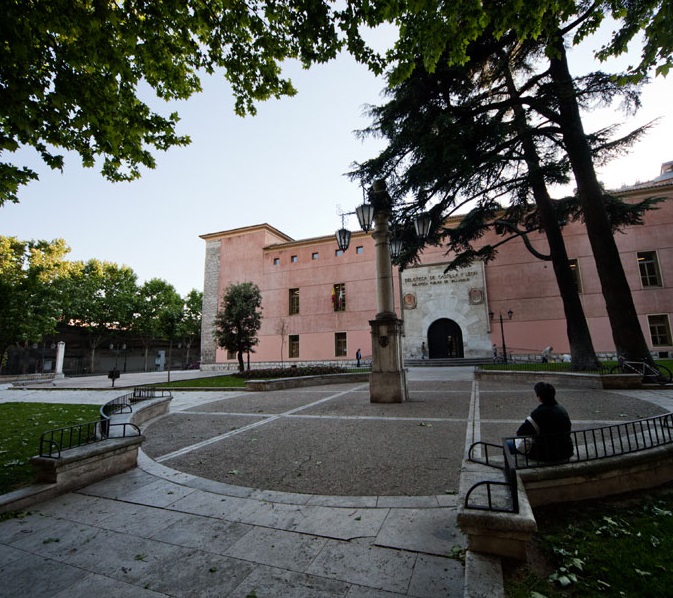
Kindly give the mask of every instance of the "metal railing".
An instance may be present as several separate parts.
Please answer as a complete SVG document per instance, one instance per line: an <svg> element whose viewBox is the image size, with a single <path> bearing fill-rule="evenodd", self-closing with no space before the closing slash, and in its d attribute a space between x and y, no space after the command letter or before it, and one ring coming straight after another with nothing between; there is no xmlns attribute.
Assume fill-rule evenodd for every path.
<svg viewBox="0 0 673 598"><path fill-rule="evenodd" d="M673 413L668 413L663 415L595 428L576 430L566 434L552 435L546 437L550 442L566 440L569 435L573 443L574 451L572 456L561 461L538 461L524 454L510 452L507 441L516 441L519 436L504 437L501 444L479 442L473 443L468 450L467 460L502 470L504 481L486 480L475 483L466 494L464 504L466 509L484 510L498 512L519 513L517 477L516 472L523 469L550 467L566 464L589 462L612 457L622 456L667 445L673 444ZM485 497L479 492L485 489Z"/></svg>
<svg viewBox="0 0 673 598"><path fill-rule="evenodd" d="M140 436L140 429L134 424L124 422L114 423L111 419L113 415L133 412L132 405L138 402L159 397L170 396L170 392L152 387L138 387L131 392L116 398L103 405L100 409L100 417L98 421L88 422L46 431L41 434L39 452L40 457L60 458L62 451L106 440L113 437L120 438L136 436Z"/></svg>
<svg viewBox="0 0 673 598"><path fill-rule="evenodd" d="M113 436L117 438L140 436L140 430L135 424L127 423L111 423L107 420L99 420L51 430L45 432L41 435L39 453L40 457L47 457L57 459L61 458L62 451L99 442L110 438L109 432L111 427L120 428L120 433Z"/></svg>

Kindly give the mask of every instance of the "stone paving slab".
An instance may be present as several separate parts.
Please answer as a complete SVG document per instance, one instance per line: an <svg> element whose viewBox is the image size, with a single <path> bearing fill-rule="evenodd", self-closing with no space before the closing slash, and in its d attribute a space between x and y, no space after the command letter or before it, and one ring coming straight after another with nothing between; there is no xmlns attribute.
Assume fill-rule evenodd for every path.
<svg viewBox="0 0 673 598"><path fill-rule="evenodd" d="M176 457L161 463L184 472L231 484L287 492L312 493L344 495L433 495L457 490L465 433L465 422L431 422L406 421L330 419L305 420L301 418L283 418ZM180 431L187 436L194 421L181 421ZM150 427L145 434L150 437L158 434Z"/></svg>

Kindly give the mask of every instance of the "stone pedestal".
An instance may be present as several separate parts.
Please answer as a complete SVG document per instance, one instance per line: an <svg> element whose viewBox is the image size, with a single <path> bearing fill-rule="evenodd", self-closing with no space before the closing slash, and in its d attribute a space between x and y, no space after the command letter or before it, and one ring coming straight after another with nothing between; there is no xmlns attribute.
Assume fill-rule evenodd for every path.
<svg viewBox="0 0 673 598"><path fill-rule="evenodd" d="M372 338L372 371L370 375L370 403L398 403L406 401L408 396L406 374L403 365L402 338L402 321L394 316L390 317L380 317L370 322Z"/></svg>

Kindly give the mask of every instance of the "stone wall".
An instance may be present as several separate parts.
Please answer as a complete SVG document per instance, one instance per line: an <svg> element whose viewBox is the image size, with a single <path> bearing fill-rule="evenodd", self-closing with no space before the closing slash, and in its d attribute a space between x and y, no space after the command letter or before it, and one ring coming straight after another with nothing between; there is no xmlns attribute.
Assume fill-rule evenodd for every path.
<svg viewBox="0 0 673 598"><path fill-rule="evenodd" d="M219 292L220 250L220 243L218 239L206 243L202 316L201 341L201 365L214 364L216 357L216 342L214 336L214 327L215 317L218 310Z"/></svg>

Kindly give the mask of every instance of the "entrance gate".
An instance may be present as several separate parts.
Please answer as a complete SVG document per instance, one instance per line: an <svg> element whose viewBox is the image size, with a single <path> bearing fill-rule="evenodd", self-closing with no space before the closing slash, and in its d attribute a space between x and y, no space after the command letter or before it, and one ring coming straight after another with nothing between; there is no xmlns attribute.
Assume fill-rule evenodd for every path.
<svg viewBox="0 0 673 598"><path fill-rule="evenodd" d="M431 324L428 330L428 341L429 359L464 358L464 352L462 330L456 322L447 318L443 318L437 320Z"/></svg>

